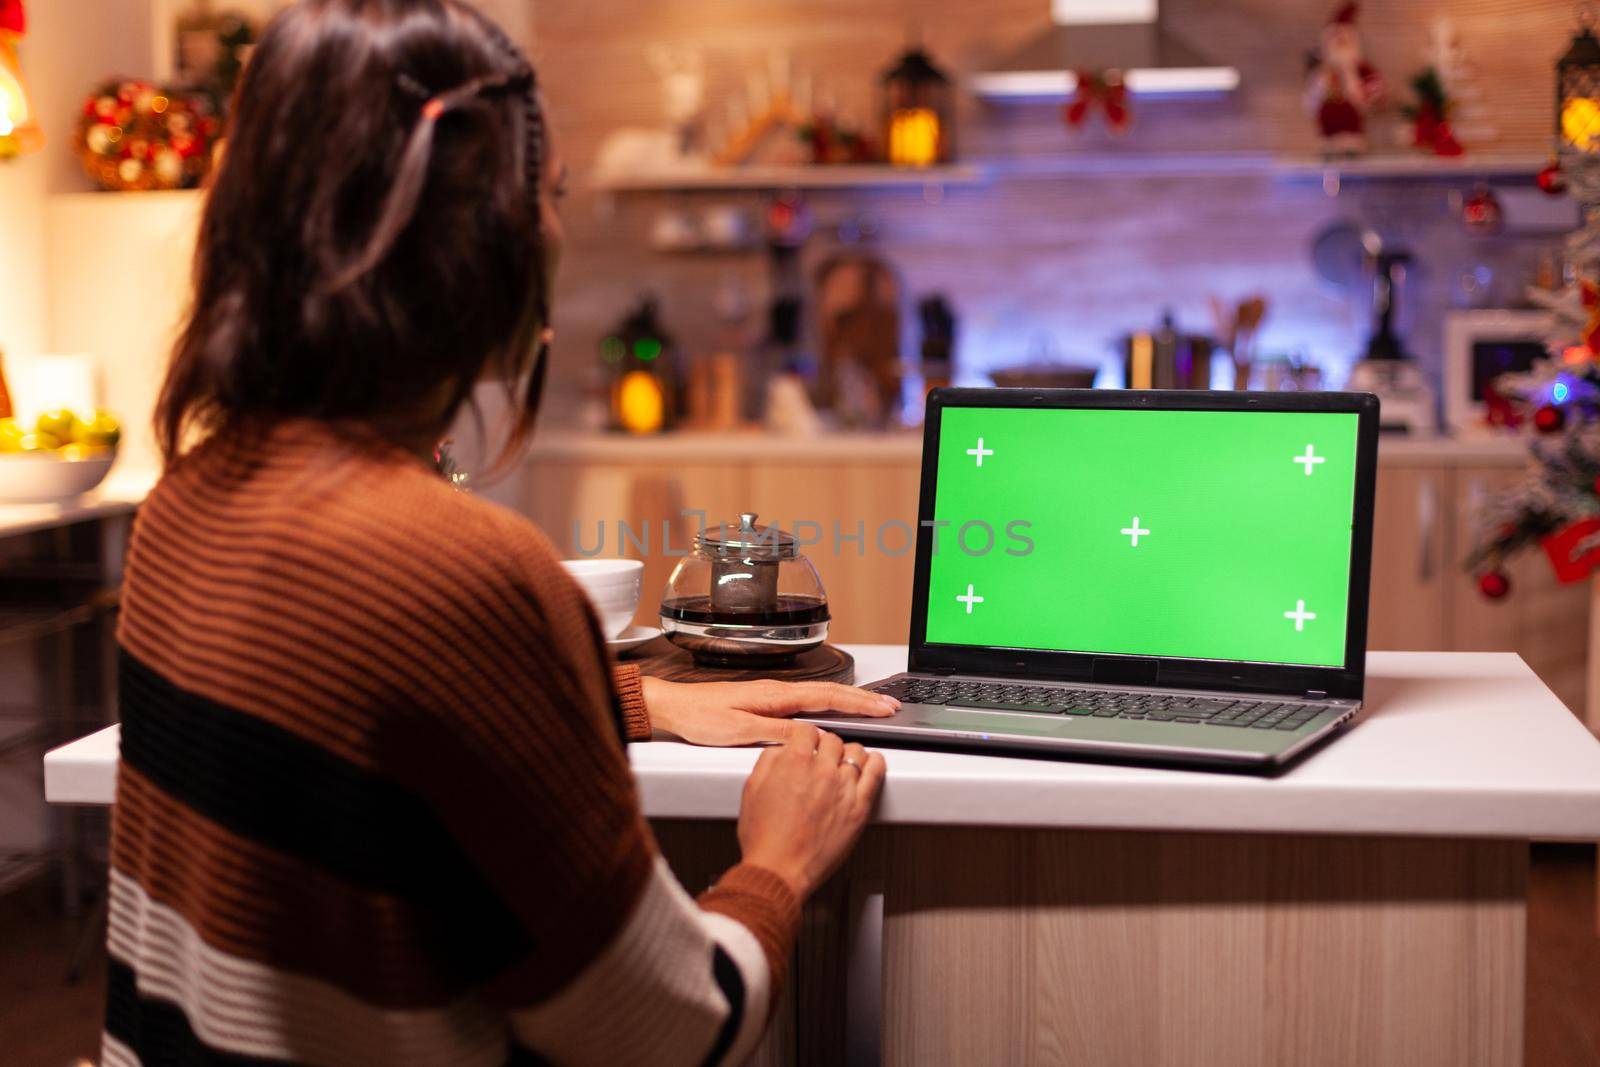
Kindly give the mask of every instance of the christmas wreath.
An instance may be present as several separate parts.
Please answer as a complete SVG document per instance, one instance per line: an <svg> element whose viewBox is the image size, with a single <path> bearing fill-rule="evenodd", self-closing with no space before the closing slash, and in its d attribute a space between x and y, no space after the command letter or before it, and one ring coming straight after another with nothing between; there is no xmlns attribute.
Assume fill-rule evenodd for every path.
<svg viewBox="0 0 1600 1067"><path fill-rule="evenodd" d="M220 120L205 97L164 89L149 82L125 79L107 82L86 100L74 140L87 173L107 189L118 191L175 189L197 186L209 169L212 143L220 131Z"/></svg>

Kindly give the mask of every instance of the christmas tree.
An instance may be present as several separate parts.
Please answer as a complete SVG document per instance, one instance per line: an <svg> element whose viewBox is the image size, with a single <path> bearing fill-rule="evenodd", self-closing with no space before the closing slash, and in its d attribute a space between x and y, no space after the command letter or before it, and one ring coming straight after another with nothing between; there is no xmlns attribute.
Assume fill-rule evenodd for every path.
<svg viewBox="0 0 1600 1067"><path fill-rule="evenodd" d="M1540 176L1541 187L1557 196L1569 191L1582 207L1582 224L1567 240L1567 263L1579 265L1574 279L1559 290L1530 289L1530 298L1551 312L1555 323L1546 339L1548 354L1526 373L1505 375L1496 380L1487 399L1491 422L1514 426L1530 420L1538 435L1531 441L1529 473L1519 485L1491 502L1480 515L1479 537L1465 565L1478 576L1480 591L1494 599L1511 591L1503 564L1512 554L1542 546L1561 581L1585 580L1600 564L1600 269L1600 156L1563 152L1558 175L1554 168Z"/></svg>

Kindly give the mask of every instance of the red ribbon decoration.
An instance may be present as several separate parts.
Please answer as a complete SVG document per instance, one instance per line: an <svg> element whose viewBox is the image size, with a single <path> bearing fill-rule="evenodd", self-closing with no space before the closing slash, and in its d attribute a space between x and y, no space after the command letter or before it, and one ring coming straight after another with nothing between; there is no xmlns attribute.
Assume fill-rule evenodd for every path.
<svg viewBox="0 0 1600 1067"><path fill-rule="evenodd" d="M1558 580L1564 583L1573 583L1585 580L1600 562L1600 546L1595 545L1596 535L1600 533L1600 519L1585 519L1574 523L1542 539L1542 544L1546 551Z"/></svg>
<svg viewBox="0 0 1600 1067"><path fill-rule="evenodd" d="M1580 288L1582 305L1588 312L1589 316L1581 332L1580 339L1589 350L1593 359L1595 354L1600 354L1600 286L1585 277L1580 283Z"/></svg>
<svg viewBox="0 0 1600 1067"><path fill-rule="evenodd" d="M1100 104L1109 126L1113 131L1125 131L1132 117L1127 103L1127 93L1120 72L1080 70L1076 76L1077 81L1075 95L1064 108L1064 118L1067 125L1075 129L1083 125L1095 104Z"/></svg>
<svg viewBox="0 0 1600 1067"><path fill-rule="evenodd" d="M20 36L24 35L26 31L26 17L22 4L22 0L0 0L0 32L10 32Z"/></svg>

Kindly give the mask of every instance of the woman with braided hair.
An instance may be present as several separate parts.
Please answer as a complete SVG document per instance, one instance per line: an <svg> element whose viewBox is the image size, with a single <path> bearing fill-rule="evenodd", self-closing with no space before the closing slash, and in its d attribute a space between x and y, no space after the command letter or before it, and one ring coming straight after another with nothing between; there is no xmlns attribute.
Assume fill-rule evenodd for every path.
<svg viewBox="0 0 1600 1067"><path fill-rule="evenodd" d="M857 839L884 775L882 758L787 718L802 709L888 715L893 702L843 686L761 684L673 685L610 666L594 614L538 529L516 515L451 489L428 464L433 445L481 381L499 382L512 396L518 442L531 431L543 376L562 178L529 62L494 25L460 0L302 0L276 17L257 45L239 87L228 148L207 199L196 255L192 309L174 351L156 417L168 469L139 514L127 564L118 635L122 746L112 844L105 1064L692 1064L741 1062L760 1038L786 973L801 904ZM769 743L744 788L739 863L696 900L671 875L642 816L623 746L659 728L701 744Z"/></svg>

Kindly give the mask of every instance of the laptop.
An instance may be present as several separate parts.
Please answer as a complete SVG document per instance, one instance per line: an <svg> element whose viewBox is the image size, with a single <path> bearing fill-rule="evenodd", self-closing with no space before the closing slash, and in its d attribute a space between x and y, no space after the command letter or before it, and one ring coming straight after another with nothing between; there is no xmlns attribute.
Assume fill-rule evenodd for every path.
<svg viewBox="0 0 1600 1067"><path fill-rule="evenodd" d="M902 709L887 720L811 714L803 719L863 742L1189 765L1270 772L1283 767L1350 721L1362 704L1379 404L1371 394L945 388L930 393L925 424L908 671L864 687L898 697Z"/></svg>

